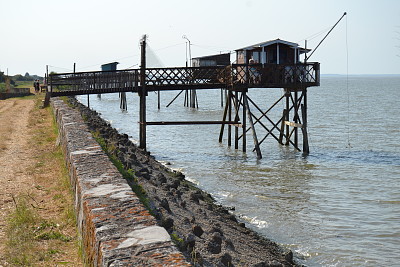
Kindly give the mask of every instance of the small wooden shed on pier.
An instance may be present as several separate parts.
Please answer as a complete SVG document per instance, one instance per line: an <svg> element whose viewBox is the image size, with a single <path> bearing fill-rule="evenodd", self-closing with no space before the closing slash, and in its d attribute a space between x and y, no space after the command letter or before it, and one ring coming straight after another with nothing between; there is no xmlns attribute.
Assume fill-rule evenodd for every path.
<svg viewBox="0 0 400 267"><path fill-rule="evenodd" d="M225 54L221 54L206 56L194 58L192 60L192 67L214 66L225 66L230 65L230 53L223 53Z"/></svg>
<svg viewBox="0 0 400 267"><path fill-rule="evenodd" d="M301 47L296 43L290 42L279 39L275 39L241 48L236 50L236 64L248 64L251 59L253 60L252 63L271 64L295 64L300 62L300 55L312 51Z"/></svg>
<svg viewBox="0 0 400 267"><path fill-rule="evenodd" d="M119 62L113 62L109 63L101 65L102 72L103 71L116 71L117 69L117 64L119 64Z"/></svg>

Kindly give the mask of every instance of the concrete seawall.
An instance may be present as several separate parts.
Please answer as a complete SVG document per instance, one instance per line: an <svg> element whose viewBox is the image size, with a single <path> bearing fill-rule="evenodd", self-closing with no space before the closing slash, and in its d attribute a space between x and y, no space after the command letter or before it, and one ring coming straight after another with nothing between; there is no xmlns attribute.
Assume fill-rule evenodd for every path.
<svg viewBox="0 0 400 267"><path fill-rule="evenodd" d="M78 226L82 239L83 248L86 263L92 266L191 266L175 246L166 230L162 227L158 226L156 220L141 203L126 181L111 162L100 146L94 139L83 121L79 112L69 107L61 100L53 99L51 103L59 127L59 142L63 149L70 178L71 185L75 196L75 208Z"/></svg>

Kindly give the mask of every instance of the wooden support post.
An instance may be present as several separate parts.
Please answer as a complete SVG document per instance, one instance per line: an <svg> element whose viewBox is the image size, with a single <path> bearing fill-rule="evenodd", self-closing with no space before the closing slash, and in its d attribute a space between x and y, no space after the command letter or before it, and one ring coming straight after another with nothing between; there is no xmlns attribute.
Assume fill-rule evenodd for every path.
<svg viewBox="0 0 400 267"><path fill-rule="evenodd" d="M48 107L50 103L50 99L52 95L53 89L52 80L52 76L47 76L49 80L48 83L49 81L50 86L50 90L47 90L46 93L43 107ZM47 71L48 73L48 70Z"/></svg>
<svg viewBox="0 0 400 267"><path fill-rule="evenodd" d="M140 123L140 130L139 128L140 142L139 147L145 150L146 150L146 97L144 93L142 92L140 96Z"/></svg>
<svg viewBox="0 0 400 267"><path fill-rule="evenodd" d="M291 94L289 89L284 89L286 90L285 95L286 93L286 112L285 121L289 121L289 112L290 114L289 102L290 96ZM289 143L289 132L290 128L289 130L289 125L286 125L286 140L285 145L288 145Z"/></svg>
<svg viewBox="0 0 400 267"><path fill-rule="evenodd" d="M239 106L238 93L239 92L235 91L235 122L238 122L239 120L238 111L239 113ZM235 149L238 149L239 145L239 128L237 127L235 127Z"/></svg>
<svg viewBox="0 0 400 267"><path fill-rule="evenodd" d="M160 91L159 89L157 93L158 99L158 110L160 110Z"/></svg>
<svg viewBox="0 0 400 267"><path fill-rule="evenodd" d="M196 108L196 90L192 89L194 90L190 90L191 94L189 95L191 96L190 99L190 107L192 108Z"/></svg>
<svg viewBox="0 0 400 267"><path fill-rule="evenodd" d="M196 107L198 110L198 104L197 91L195 94Z"/></svg>
<svg viewBox="0 0 400 267"><path fill-rule="evenodd" d="M46 92L45 99L43 105L43 107L48 107L50 102L51 94L51 92L47 91Z"/></svg>
<svg viewBox="0 0 400 267"><path fill-rule="evenodd" d="M87 107L90 108L90 94L88 94L87 97ZM93 91L95 88L95 81L96 83L95 79L95 75L93 72Z"/></svg>
<svg viewBox="0 0 400 267"><path fill-rule="evenodd" d="M223 89L222 87L220 92L221 100L221 107L223 107L223 101L224 103L223 98Z"/></svg>
<svg viewBox="0 0 400 267"><path fill-rule="evenodd" d="M146 93L147 95L145 82L146 80L146 35L144 35L142 39L141 46L141 61L140 80L141 90L139 91L140 99L140 125L139 134L140 136L139 147L145 150L147 149L146 146Z"/></svg>
<svg viewBox="0 0 400 267"><path fill-rule="evenodd" d="M278 143L279 142L282 146L283 144L283 139L285 127L285 120L287 116L287 110L285 109L284 108L282 116L281 125L279 139Z"/></svg>
<svg viewBox="0 0 400 267"><path fill-rule="evenodd" d="M247 111L248 118L250 125L252 131L255 148L257 154L257 158L261 160L262 156L260 149L256 132L253 122L252 116L253 116L250 110L249 104L247 99L247 95L246 92L243 96L243 109L246 109Z"/></svg>
<svg viewBox="0 0 400 267"><path fill-rule="evenodd" d="M295 123L299 123L299 113L298 92L299 91L295 90L294 97L294 121ZM294 142L296 147L298 147L298 127L294 127Z"/></svg>
<svg viewBox="0 0 400 267"><path fill-rule="evenodd" d="M242 122L243 127L242 140L242 151L245 152L246 152L247 148L246 141L247 143L246 136L247 129L246 122L246 112L245 101L244 99L246 95L246 91L242 91L243 102L243 106L242 111L243 109ZM246 101L247 103L247 99L246 97Z"/></svg>
<svg viewBox="0 0 400 267"><path fill-rule="evenodd" d="M308 156L309 152L308 134L307 129L307 88L304 88L303 91L303 105L301 105L302 112L303 128L302 126L303 142L303 154Z"/></svg>
<svg viewBox="0 0 400 267"><path fill-rule="evenodd" d="M125 110L127 110L126 92L121 92L120 95L120 109Z"/></svg>
<svg viewBox="0 0 400 267"><path fill-rule="evenodd" d="M169 107L180 95L184 90L181 90L168 104L166 107Z"/></svg>
<svg viewBox="0 0 400 267"><path fill-rule="evenodd" d="M232 93L230 90L229 94L228 111L228 121L232 121ZM230 125L228 125L228 146L230 147L232 143L232 126Z"/></svg>
<svg viewBox="0 0 400 267"><path fill-rule="evenodd" d="M228 110L228 103L229 99L230 98L226 97L226 102L224 110L223 117L222 121L226 122L226 118ZM221 126L219 138L219 142L221 143L223 139L224 128L225 124L222 124Z"/></svg>

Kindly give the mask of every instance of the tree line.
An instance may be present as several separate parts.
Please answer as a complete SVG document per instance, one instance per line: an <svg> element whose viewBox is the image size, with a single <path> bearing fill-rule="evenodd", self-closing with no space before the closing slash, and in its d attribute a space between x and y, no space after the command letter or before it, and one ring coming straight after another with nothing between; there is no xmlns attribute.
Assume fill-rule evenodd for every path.
<svg viewBox="0 0 400 267"><path fill-rule="evenodd" d="M13 76L9 76L10 78L10 83L11 87L15 86L17 82L26 82L30 81L33 82L33 81L38 79L41 81L43 81L43 77L36 75L31 75L27 72L26 71L25 75L18 74ZM6 87L5 84L7 75L4 74L4 72L0 71L0 92L4 92Z"/></svg>

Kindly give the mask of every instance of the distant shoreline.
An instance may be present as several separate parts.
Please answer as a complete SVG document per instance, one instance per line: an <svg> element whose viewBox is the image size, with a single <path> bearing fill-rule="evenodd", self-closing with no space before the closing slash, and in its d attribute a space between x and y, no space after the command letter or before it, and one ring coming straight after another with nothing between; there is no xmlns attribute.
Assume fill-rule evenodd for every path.
<svg viewBox="0 0 400 267"><path fill-rule="evenodd" d="M347 76L355 77L400 77L400 74L350 74ZM344 77L348 75L346 74L321 74L321 77Z"/></svg>

